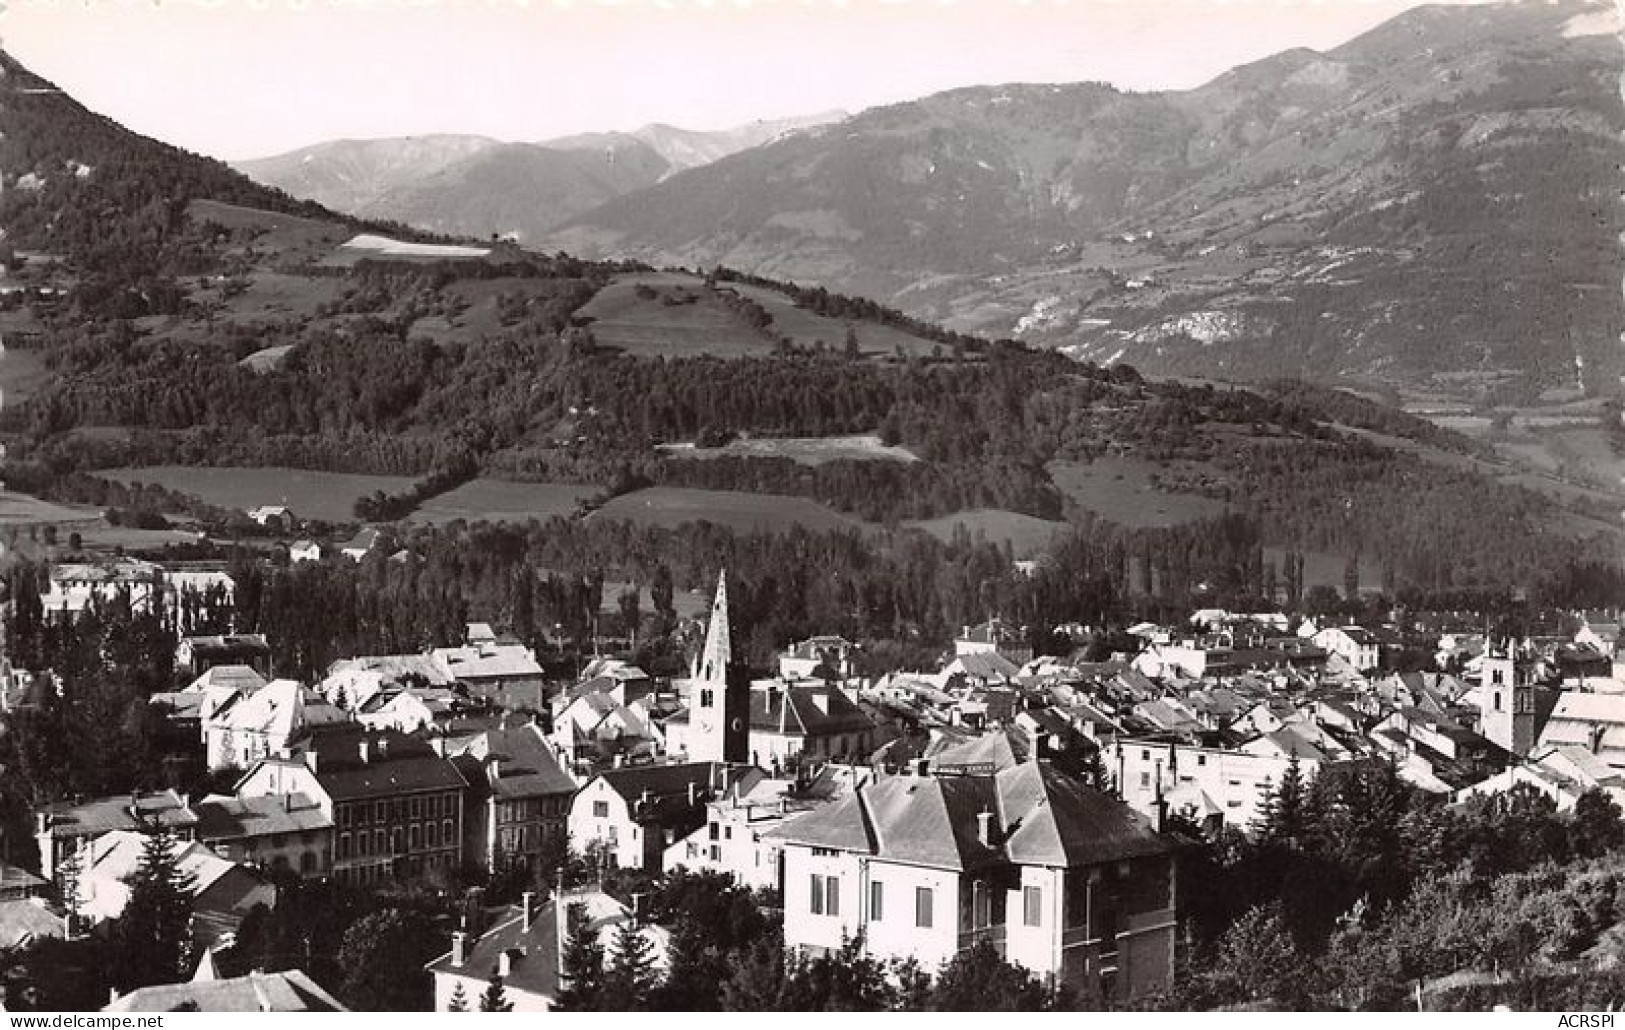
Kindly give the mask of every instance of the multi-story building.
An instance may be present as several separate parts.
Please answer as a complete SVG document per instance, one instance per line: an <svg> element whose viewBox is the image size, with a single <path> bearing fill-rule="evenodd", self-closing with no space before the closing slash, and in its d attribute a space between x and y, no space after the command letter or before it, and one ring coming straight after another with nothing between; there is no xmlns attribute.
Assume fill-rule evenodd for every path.
<svg viewBox="0 0 1625 1030"><path fill-rule="evenodd" d="M66 801L46 806L36 812L36 840L39 850L41 874L48 879L54 878L58 864L68 855L78 851L105 834L116 831L139 831L161 826L180 840L193 841L199 819L187 795L170 790L160 792L117 795L88 800Z"/></svg>
<svg viewBox="0 0 1625 1030"><path fill-rule="evenodd" d="M455 873L462 865L464 779L455 766L424 741L393 732L336 731L314 735L298 750L262 760L238 783L237 794L241 798L299 793L315 800L334 825L333 876L339 883L369 885Z"/></svg>
<svg viewBox="0 0 1625 1030"><path fill-rule="evenodd" d="M990 776L898 776L886 778L789 822L775 834L784 842L784 942L804 953L827 953L859 937L868 953L881 958L914 958L930 971L981 941L990 942L1001 955L1039 975L1106 998L1125 999L1165 989L1172 981L1176 932L1174 844L1128 807L1040 763L1024 763Z"/></svg>
<svg viewBox="0 0 1625 1030"><path fill-rule="evenodd" d="M549 849L559 849L567 838L568 810L578 785L561 765L538 725L528 724L486 731L463 741L451 756L469 785L465 800L465 852L468 862L490 872L518 866L531 870Z"/></svg>
<svg viewBox="0 0 1625 1030"><path fill-rule="evenodd" d="M711 762L629 767L600 773L587 782L572 800L568 824L571 842L577 849L597 844L620 867L661 871L666 849L706 822L707 803L733 789L747 793L764 775L755 768Z"/></svg>

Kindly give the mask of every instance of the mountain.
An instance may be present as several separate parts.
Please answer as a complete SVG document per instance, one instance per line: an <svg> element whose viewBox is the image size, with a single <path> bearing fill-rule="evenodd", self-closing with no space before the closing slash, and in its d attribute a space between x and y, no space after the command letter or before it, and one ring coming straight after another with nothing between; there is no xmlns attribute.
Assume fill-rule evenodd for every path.
<svg viewBox="0 0 1625 1030"><path fill-rule="evenodd" d="M237 162L234 167L254 180L339 211L361 213L395 189L415 183L481 151L501 145L498 141L482 136L445 134L368 140L341 140L321 143L273 157Z"/></svg>
<svg viewBox="0 0 1625 1030"><path fill-rule="evenodd" d="M629 133L591 133L534 143L506 143L479 136L445 135L326 142L274 157L239 162L236 167L257 181L355 216L393 220L438 232L484 237L496 234L531 241L565 221L625 193L649 186L672 174L844 116L841 111L801 117L755 122L727 130L698 132L655 123Z"/></svg>
<svg viewBox="0 0 1625 1030"><path fill-rule="evenodd" d="M702 166L611 201L549 234L545 244L585 255L618 254L653 262L728 267L875 297L952 328L1020 338L1089 359L1126 361L1152 371L1246 377L1287 374L1350 378L1478 396L1519 395L1576 382L1595 390L1618 383L1621 316L1615 241L1622 226L1614 188L1625 116L1618 90L1618 46L1610 7L1567 0L1561 3L1416 8L1327 53L1295 49L1234 70L1192 91L1130 94L1097 83L966 88L873 110Z"/></svg>
<svg viewBox="0 0 1625 1030"><path fill-rule="evenodd" d="M630 136L647 144L666 160L672 173L708 164L736 153L774 141L787 134L840 121L849 116L844 111L832 110L811 115L756 121L729 129L709 131L690 130L659 123L647 125L628 134L602 133L563 137L547 141L544 145L561 149L575 149L600 145L616 137Z"/></svg>

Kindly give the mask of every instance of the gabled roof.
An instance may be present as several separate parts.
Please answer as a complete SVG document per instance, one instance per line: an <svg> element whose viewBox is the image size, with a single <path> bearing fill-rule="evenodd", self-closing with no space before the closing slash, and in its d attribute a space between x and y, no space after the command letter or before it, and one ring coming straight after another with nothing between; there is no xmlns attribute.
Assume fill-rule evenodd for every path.
<svg viewBox="0 0 1625 1030"><path fill-rule="evenodd" d="M1078 867L1173 851L1173 844L1156 833L1144 818L1125 805L1041 763L1028 762L1003 771L996 776L1007 856L1017 864Z"/></svg>
<svg viewBox="0 0 1625 1030"><path fill-rule="evenodd" d="M1004 864L1078 867L1173 851L1174 845L1153 831L1144 818L1108 796L1041 764L1029 761L988 776L898 776L880 780L820 808L790 820L767 836L794 844L862 852L885 860L967 872ZM979 817L986 814L990 833L986 845L979 839Z"/></svg>
<svg viewBox="0 0 1625 1030"><path fill-rule="evenodd" d="M873 720L839 688L825 685L784 685L750 691L750 728L754 731L810 736L862 731L873 728Z"/></svg>
<svg viewBox="0 0 1625 1030"><path fill-rule="evenodd" d="M1014 680L1020 671L1019 667L996 652L982 652L957 656L948 666L946 672L959 671L968 677L986 680Z"/></svg>
<svg viewBox="0 0 1625 1030"><path fill-rule="evenodd" d="M495 795L504 798L528 798L575 793L576 783L559 766L537 726L528 725L489 731L474 738L460 752L482 764L484 780Z"/></svg>
<svg viewBox="0 0 1625 1030"><path fill-rule="evenodd" d="M704 803L700 801L715 783L719 794L736 785L744 792L766 775L754 767L708 762L691 762L678 764L634 766L599 773L595 779L601 779L630 805L639 801L647 790L653 808L636 817L642 821L662 822L668 818L680 818L688 809L687 797L691 783L696 791L696 809Z"/></svg>

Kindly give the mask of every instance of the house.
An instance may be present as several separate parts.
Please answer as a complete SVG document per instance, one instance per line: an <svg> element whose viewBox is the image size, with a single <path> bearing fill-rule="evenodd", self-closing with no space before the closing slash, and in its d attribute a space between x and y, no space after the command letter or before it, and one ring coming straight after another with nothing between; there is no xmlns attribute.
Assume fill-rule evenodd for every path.
<svg viewBox="0 0 1625 1030"><path fill-rule="evenodd" d="M1357 672L1363 673L1378 669L1381 661L1381 641L1377 635L1356 625L1323 628L1312 637L1314 645L1341 658Z"/></svg>
<svg viewBox="0 0 1625 1030"><path fill-rule="evenodd" d="M683 869L693 872L717 872L731 877L736 884L756 890L772 890L779 886L782 843L773 833L787 820L824 802L806 797L791 798L787 792L793 785L783 780L763 780L743 796L736 792L706 803L706 822L665 849L661 867L667 874Z"/></svg>
<svg viewBox="0 0 1625 1030"><path fill-rule="evenodd" d="M1147 817L1154 817L1162 807L1175 814L1186 808L1215 817L1211 821L1249 832L1262 816L1261 804L1269 787L1281 782L1295 756L1304 780L1314 778L1330 760L1293 735L1278 739L1264 738L1249 748L1223 748L1142 738L1120 738L1102 745L1102 760L1124 802Z"/></svg>
<svg viewBox="0 0 1625 1030"><path fill-rule="evenodd" d="M469 862L490 873L517 867L533 870L548 853L565 847L570 803L578 786L561 764L539 727L532 723L482 732L460 743L455 752L447 751L468 784L465 800L465 854Z"/></svg>
<svg viewBox="0 0 1625 1030"><path fill-rule="evenodd" d="M1544 724L1534 734L1536 746L1542 749L1569 746L1575 746L1595 756L1611 767L1625 770L1625 695L1584 693L1576 691L1564 691L1556 695L1556 702Z"/></svg>
<svg viewBox="0 0 1625 1030"><path fill-rule="evenodd" d="M572 800L568 822L570 841L579 849L595 844L605 849L617 867L660 871L666 849L705 822L708 802L736 788L745 793L766 776L757 768L712 762L630 767L601 772L585 784Z"/></svg>
<svg viewBox="0 0 1625 1030"><path fill-rule="evenodd" d="M454 719L463 705L463 699L450 688L413 687L396 690L387 689L374 694L352 712L357 723L370 729L379 730L391 729L404 733L411 733L427 729Z"/></svg>
<svg viewBox="0 0 1625 1030"><path fill-rule="evenodd" d="M164 984L140 988L114 999L101 1011L114 1013L215 1012L346 1012L350 1011L300 969L274 973L252 972L245 976L222 979L202 975L185 984Z"/></svg>
<svg viewBox="0 0 1625 1030"><path fill-rule="evenodd" d="M223 858L239 864L274 872L292 872L305 879L323 879L332 874L333 820L316 799L300 793L241 797L210 795L193 806L198 818L195 837Z"/></svg>
<svg viewBox="0 0 1625 1030"><path fill-rule="evenodd" d="M349 560L359 562L375 550L381 548L385 542L381 531L375 528L368 527L362 529L349 541L340 547L340 553Z"/></svg>
<svg viewBox="0 0 1625 1030"><path fill-rule="evenodd" d="M492 641L458 647L433 649L428 654L455 682L465 688L471 697L494 703L504 694L534 694L539 702L545 683L545 675L532 650L519 644L499 644Z"/></svg>
<svg viewBox="0 0 1625 1030"><path fill-rule="evenodd" d="M256 905L275 906L276 890L270 883L243 865L227 860L199 842L173 839L169 845L175 864L187 881L185 888L193 903L193 937L204 947L233 933ZM77 912L93 924L120 918L131 897L130 879L138 870L148 838L144 833L118 829L98 837L87 846L79 861L78 887L80 900Z"/></svg>
<svg viewBox="0 0 1625 1030"><path fill-rule="evenodd" d="M914 958L929 971L980 941L991 942L1007 960L1087 994L1126 999L1161 991L1172 982L1176 932L1174 844L1128 807L1039 763L1025 763L990 776L897 776L878 780L830 804L789 821L776 834L784 844L784 935L786 946L807 954L832 953L854 938L876 958Z"/></svg>
<svg viewBox="0 0 1625 1030"><path fill-rule="evenodd" d="M297 564L303 562L320 561L323 555L322 549L319 543L309 539L298 539L289 546L289 557L290 563Z"/></svg>
<svg viewBox="0 0 1625 1030"><path fill-rule="evenodd" d="M46 938L63 938L68 936L67 914L59 905L42 897L0 901L0 948L19 948Z"/></svg>
<svg viewBox="0 0 1625 1030"><path fill-rule="evenodd" d="M1027 643L1024 631L1020 628L1012 626L1000 619L995 618L976 626L964 626L954 642L954 653L956 657L978 654L998 654L1018 667L1034 658L1032 649Z"/></svg>
<svg viewBox="0 0 1625 1030"><path fill-rule="evenodd" d="M284 505L262 505L247 511L248 518L263 527L277 531L284 531L294 524L294 517L290 509Z"/></svg>
<svg viewBox="0 0 1625 1030"><path fill-rule="evenodd" d="M329 701L347 711L357 710L378 693L417 687L454 688L456 681L446 667L431 655L419 654L362 656L337 660L330 665L317 690Z"/></svg>
<svg viewBox="0 0 1625 1030"><path fill-rule="evenodd" d="M207 765L211 769L234 768L246 769L261 759L285 750L306 734L319 729L344 724L350 720L346 713L322 699L320 695L292 680L277 680L254 692L226 701L202 721Z"/></svg>
<svg viewBox="0 0 1625 1030"><path fill-rule="evenodd" d="M750 691L748 750L750 762L756 766L787 768L804 756L817 760L867 755L877 746L875 722L839 687L831 684L805 685L775 683Z"/></svg>
<svg viewBox="0 0 1625 1030"><path fill-rule="evenodd" d="M817 679L845 680L854 674L853 661L858 646L842 637L825 635L813 637L792 645L779 655L779 678L786 680Z"/></svg>
<svg viewBox="0 0 1625 1030"><path fill-rule="evenodd" d="M610 694L591 691L580 695L555 716L550 743L571 770L586 773L607 764L653 760L660 750L660 738L653 725L644 701L628 705L616 703Z"/></svg>
<svg viewBox="0 0 1625 1030"><path fill-rule="evenodd" d="M434 1011L450 1012L458 991L472 1008L493 977L502 977L504 994L515 1012L544 1012L552 1009L561 987L563 943L574 933L592 933L605 953L607 963L614 961L621 926L635 917L623 904L599 890L571 890L539 906L535 894L525 893L519 906L511 906L489 929L474 937L460 930L452 934L451 950L425 965L434 982ZM670 935L664 928L646 923L637 929L648 945L653 969L664 972L670 964Z"/></svg>
<svg viewBox="0 0 1625 1030"><path fill-rule="evenodd" d="M957 655L940 670L936 677L937 685L945 690L955 685L967 687L986 687L994 685L1006 685L1015 683L1020 673L1020 667L1002 653L987 651Z"/></svg>
<svg viewBox="0 0 1625 1030"><path fill-rule="evenodd" d="M462 866L464 829L463 802L467 784L455 765L422 740L397 733L344 729L315 734L297 752L288 751L260 760L238 783L236 793L241 798L301 794L314 800L334 824L333 877L339 884L369 886L451 874Z"/></svg>
<svg viewBox="0 0 1625 1030"><path fill-rule="evenodd" d="M263 634L183 636L176 646L175 665L194 678L200 676L217 666L249 667L262 677L270 676L271 647Z"/></svg>
<svg viewBox="0 0 1625 1030"><path fill-rule="evenodd" d="M163 827L183 841L194 839L198 818L187 795L167 790L144 794L117 795L77 802L63 801L36 810L36 841L39 851L41 874L48 879L54 879L58 865L67 855L79 851L101 836L114 831L142 831L150 827Z"/></svg>
<svg viewBox="0 0 1625 1030"><path fill-rule="evenodd" d="M1607 764L1587 749L1573 745L1536 749L1521 763L1512 765L1501 772L1455 792L1452 799L1458 804L1473 798L1506 794L1519 787L1532 788L1552 800L1559 812L1571 811L1581 796L1591 790L1601 790L1617 804L1625 805L1625 772Z"/></svg>
<svg viewBox="0 0 1625 1030"><path fill-rule="evenodd" d="M1603 655L1612 657L1619 649L1621 626L1617 619L1602 617L1585 616L1580 627L1573 639L1575 644L1590 647Z"/></svg>
<svg viewBox="0 0 1625 1030"><path fill-rule="evenodd" d="M41 606L46 618L75 619L89 604L110 602L122 594L127 596L134 611L152 611L163 593L162 569L154 563L128 558L117 558L93 563L65 563L52 566L48 575L48 589L40 595Z"/></svg>

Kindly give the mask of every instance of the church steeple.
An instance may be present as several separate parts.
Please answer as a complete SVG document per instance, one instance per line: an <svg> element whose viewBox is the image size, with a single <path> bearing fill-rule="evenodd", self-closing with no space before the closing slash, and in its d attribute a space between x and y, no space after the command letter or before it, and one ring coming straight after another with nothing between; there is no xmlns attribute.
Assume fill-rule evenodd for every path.
<svg viewBox="0 0 1625 1030"><path fill-rule="evenodd" d="M726 573L725 569L719 573L718 584L707 629L705 641L700 660L697 678L702 682L710 684L721 684L725 682L728 668L732 661L732 653L727 594Z"/></svg>
<svg viewBox="0 0 1625 1030"><path fill-rule="evenodd" d="M744 670L733 662L725 569L719 577L706 637L689 690L691 738L686 747L690 760L722 762L742 761L746 750L749 707L749 682Z"/></svg>

